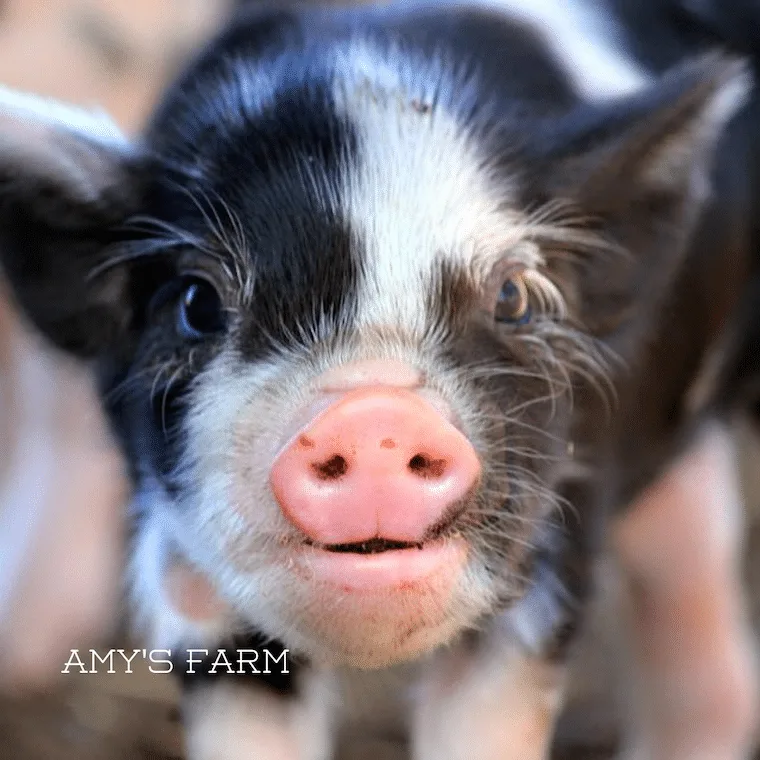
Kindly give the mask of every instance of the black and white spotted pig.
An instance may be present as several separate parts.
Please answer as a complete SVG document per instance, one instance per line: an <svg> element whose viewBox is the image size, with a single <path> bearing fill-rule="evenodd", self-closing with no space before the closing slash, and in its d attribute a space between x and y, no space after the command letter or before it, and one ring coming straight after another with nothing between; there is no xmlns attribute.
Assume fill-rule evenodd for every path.
<svg viewBox="0 0 760 760"><path fill-rule="evenodd" d="M629 757L739 759L747 754L755 718L755 686L736 566L741 512L727 420L735 408L728 359L741 353L741 298L753 271L757 112L747 66L714 49L719 36L661 3L502 0L466 3L416 1L358 8L251 8L211 45L169 91L141 139L131 144L97 116L11 92L0 98L0 243L4 268L26 313L59 347L96 363L104 401L133 472L135 503L129 582L137 620L153 648L287 647L290 672L187 680L188 752L193 759L374 757L383 752L433 760L545 758L563 693L564 662L588 596L591 565L607 523L633 593L635 670L643 695L633 703Z"/></svg>

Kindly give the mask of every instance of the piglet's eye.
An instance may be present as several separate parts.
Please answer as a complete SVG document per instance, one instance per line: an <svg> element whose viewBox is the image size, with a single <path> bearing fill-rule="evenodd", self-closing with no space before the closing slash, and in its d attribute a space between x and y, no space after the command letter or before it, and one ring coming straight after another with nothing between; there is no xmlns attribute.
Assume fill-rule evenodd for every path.
<svg viewBox="0 0 760 760"><path fill-rule="evenodd" d="M529 294L523 279L515 277L504 282L498 297L495 312L495 320L501 323L521 325L530 321L531 313Z"/></svg>
<svg viewBox="0 0 760 760"><path fill-rule="evenodd" d="M179 331L186 337L190 339L198 339L210 334L220 332L226 326L226 315L222 301L216 289L206 280L199 278L192 278L187 280L181 294L178 309Z"/></svg>

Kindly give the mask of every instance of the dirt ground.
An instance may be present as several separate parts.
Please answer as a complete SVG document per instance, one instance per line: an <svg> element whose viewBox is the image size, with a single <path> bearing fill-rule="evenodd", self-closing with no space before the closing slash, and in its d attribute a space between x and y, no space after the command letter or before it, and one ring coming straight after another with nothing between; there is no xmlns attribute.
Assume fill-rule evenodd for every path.
<svg viewBox="0 0 760 760"><path fill-rule="evenodd" d="M193 47L214 29L225 12L226 0L7 0L0 5L0 83L81 103L96 103L108 109L127 130L137 130L163 84ZM144 675L77 678L56 693L25 700L0 699L0 760L179 760L183 755L174 683L169 677ZM615 740L618 670L611 611L615 606L615 583L603 576L605 590L579 653L571 705L560 731L565 745L577 748L562 755L565 760L594 760L608 757ZM760 642L760 444L747 438L743 449L748 508L747 580Z"/></svg>

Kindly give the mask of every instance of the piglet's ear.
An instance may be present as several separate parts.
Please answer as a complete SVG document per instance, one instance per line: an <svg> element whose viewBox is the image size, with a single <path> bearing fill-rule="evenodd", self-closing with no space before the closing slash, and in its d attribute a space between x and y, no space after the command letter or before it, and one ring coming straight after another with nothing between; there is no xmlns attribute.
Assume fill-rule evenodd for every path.
<svg viewBox="0 0 760 760"><path fill-rule="evenodd" d="M84 357L96 356L117 339L130 320L126 273L115 270L94 279L90 275L102 262L118 228L135 211L139 193L140 160L116 127L106 117L37 97L0 89L0 264L18 303L34 324L59 347Z"/></svg>
<svg viewBox="0 0 760 760"><path fill-rule="evenodd" d="M629 326L632 313L646 313L661 299L678 267L695 224L710 197L718 147L732 119L747 101L752 82L743 62L711 54L670 72L652 87L634 97L619 102L572 113L546 141L538 160L544 197L569 199L594 224L598 234L627 255L580 258L575 279L579 310L585 324L596 334L607 338ZM742 150L741 140L730 149Z"/></svg>
<svg viewBox="0 0 760 760"><path fill-rule="evenodd" d="M577 116L570 117L561 148L561 169L555 177L555 189L568 191L587 208L603 213L618 210L643 195L657 194L664 200L668 197L679 204L703 201L707 195L714 151L727 125L748 100L753 81L743 61L711 55L669 72L655 87L633 98Z"/></svg>

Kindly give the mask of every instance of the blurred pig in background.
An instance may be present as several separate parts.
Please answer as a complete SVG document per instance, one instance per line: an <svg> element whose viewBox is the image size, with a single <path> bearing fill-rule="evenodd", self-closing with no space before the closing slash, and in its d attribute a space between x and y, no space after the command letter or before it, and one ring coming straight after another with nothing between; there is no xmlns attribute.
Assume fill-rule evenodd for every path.
<svg viewBox="0 0 760 760"><path fill-rule="evenodd" d="M123 469L95 401L90 376L54 351L28 328L16 311L5 288L0 289L0 609L0 685L42 685L57 673L67 650L108 632L115 618L121 555L122 508L127 492ZM106 110L127 132L137 131L168 79L224 18L228 9L226 0L105 0L97 3L80 0L12 0L3 4L0 20L0 78L4 85Z"/></svg>

